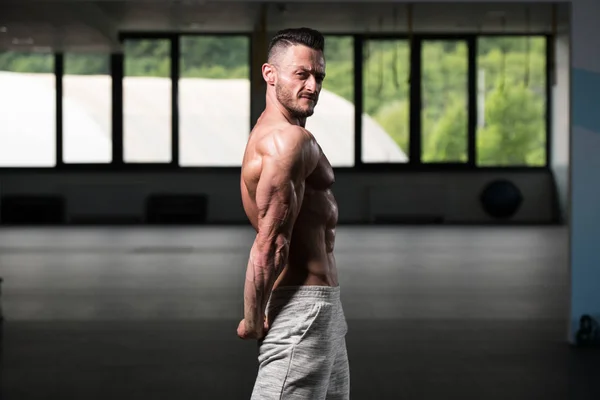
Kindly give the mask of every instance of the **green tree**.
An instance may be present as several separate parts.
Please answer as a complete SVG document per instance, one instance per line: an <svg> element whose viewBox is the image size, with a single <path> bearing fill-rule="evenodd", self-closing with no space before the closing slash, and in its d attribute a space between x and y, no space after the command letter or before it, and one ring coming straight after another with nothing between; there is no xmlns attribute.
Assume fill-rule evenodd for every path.
<svg viewBox="0 0 600 400"><path fill-rule="evenodd" d="M408 154L409 144L409 103L405 100L397 100L380 108L376 116L376 120L380 125L390 136L406 154Z"/></svg>
<svg viewBox="0 0 600 400"><path fill-rule="evenodd" d="M45 53L6 52L0 52L0 71L4 71L26 73L54 73L54 58L53 54Z"/></svg>
<svg viewBox="0 0 600 400"><path fill-rule="evenodd" d="M90 54L77 54L67 53L64 58L64 73L67 75L106 75L110 74L110 58L108 55Z"/></svg>
<svg viewBox="0 0 600 400"><path fill-rule="evenodd" d="M424 142L422 158L423 162L467 162L467 111L463 103L458 98L454 101L451 101L439 121L436 122L429 134L428 140Z"/></svg>
<svg viewBox="0 0 600 400"><path fill-rule="evenodd" d="M365 43L365 59L363 63L364 111L371 116L375 116L381 108L389 104L408 99L409 92L410 62L408 40L374 40Z"/></svg>
<svg viewBox="0 0 600 400"><path fill-rule="evenodd" d="M375 119L406 154L409 153L408 143L409 137L409 92L410 84L409 80L410 62L408 40L375 40L365 42L363 69L363 100L364 112Z"/></svg>
<svg viewBox="0 0 600 400"><path fill-rule="evenodd" d="M327 64L334 62L353 63L354 45L353 37L349 36L325 36L325 51L324 53Z"/></svg>
<svg viewBox="0 0 600 400"><path fill-rule="evenodd" d="M353 40L351 37L337 36L325 37L326 78L323 83L323 88L345 99L350 102L354 103L354 87Z"/></svg>
<svg viewBox="0 0 600 400"><path fill-rule="evenodd" d="M468 64L467 53L468 49L465 43L460 41L428 41L423 43L422 72L422 105L421 132L422 150L421 159L425 162L461 162L467 160L467 121L466 104L468 85Z"/></svg>
<svg viewBox="0 0 600 400"><path fill-rule="evenodd" d="M478 165L510 166L541 165L545 162L545 131L543 104L539 97L522 84L518 85L501 85L499 82L496 88L486 100L487 104L485 112L486 126L478 131L477 140L477 151Z"/></svg>
<svg viewBox="0 0 600 400"><path fill-rule="evenodd" d="M183 36L180 41L181 50L180 67L182 77L192 77L218 79L230 79L249 78L249 70L250 42L248 37L242 36L229 36L225 37L213 36Z"/></svg>

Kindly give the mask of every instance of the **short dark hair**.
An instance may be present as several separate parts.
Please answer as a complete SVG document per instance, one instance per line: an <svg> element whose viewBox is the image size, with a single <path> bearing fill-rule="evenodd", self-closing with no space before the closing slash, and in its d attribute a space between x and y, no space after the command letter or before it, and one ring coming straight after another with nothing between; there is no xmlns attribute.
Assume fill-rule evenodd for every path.
<svg viewBox="0 0 600 400"><path fill-rule="evenodd" d="M303 27L299 28L290 28L278 31L271 40L268 49L268 60L271 61L275 54L279 51L287 48L293 45L303 45L318 51L324 52L325 41L323 35L318 31L310 28Z"/></svg>

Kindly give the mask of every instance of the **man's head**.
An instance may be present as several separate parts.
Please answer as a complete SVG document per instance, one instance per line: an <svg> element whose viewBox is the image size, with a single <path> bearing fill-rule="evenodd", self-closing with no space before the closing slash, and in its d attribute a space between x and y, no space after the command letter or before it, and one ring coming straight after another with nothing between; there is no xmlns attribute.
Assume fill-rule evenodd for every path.
<svg viewBox="0 0 600 400"><path fill-rule="evenodd" d="M325 73L324 46L324 37L320 32L307 28L296 28L279 31L271 40L268 51L268 61L262 67L263 76L268 86L268 90L274 90L277 101L295 118L303 119L312 115L318 99Z"/></svg>

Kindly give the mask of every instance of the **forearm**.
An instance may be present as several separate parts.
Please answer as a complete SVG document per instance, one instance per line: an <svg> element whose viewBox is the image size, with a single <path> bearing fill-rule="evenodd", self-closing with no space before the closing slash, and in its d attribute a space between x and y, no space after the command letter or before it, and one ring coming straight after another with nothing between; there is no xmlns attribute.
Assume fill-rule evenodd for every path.
<svg viewBox="0 0 600 400"><path fill-rule="evenodd" d="M244 288L244 317L247 329L252 330L256 329L257 325L262 323L261 319L264 314L264 311L262 307L265 290L265 274L260 272L264 269L257 265L256 265L251 254L249 258L246 272L246 276Z"/></svg>
<svg viewBox="0 0 600 400"><path fill-rule="evenodd" d="M244 288L244 317L247 322L252 325L251 329L261 326L264 318L266 305L273 286L283 267L287 261L287 242L284 238L280 238L267 246L261 246L257 239L251 250L246 272L246 278Z"/></svg>

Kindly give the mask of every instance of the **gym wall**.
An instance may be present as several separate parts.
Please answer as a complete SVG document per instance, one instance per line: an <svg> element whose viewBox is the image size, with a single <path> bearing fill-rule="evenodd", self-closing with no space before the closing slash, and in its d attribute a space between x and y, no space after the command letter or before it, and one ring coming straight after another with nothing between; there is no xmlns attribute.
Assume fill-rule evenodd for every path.
<svg viewBox="0 0 600 400"><path fill-rule="evenodd" d="M549 168L523 168L456 170L440 168L430 171L384 169L376 171L337 170L334 189L339 203L340 223L555 223L561 220L560 204L564 208L567 183L564 138L568 137L568 112L556 108L565 104L564 88L568 88L568 74L557 73L551 100L553 113L551 135L552 149ZM156 169L141 171L98 169L93 171L61 169L34 170L2 168L0 172L0 194L5 198L47 196L55 198L54 207L62 209L61 216L54 223L114 222L129 223L148 222L148 197L157 194L203 195L206 201L205 223L246 223L239 195L239 171L207 169L160 171ZM525 5L508 2L503 4L421 4L413 6L413 23L408 23L406 5L395 7L393 12L381 4L353 3L346 5L343 12L331 12L331 5L315 3L303 4L294 2L286 5L277 4L269 7L266 17L269 32L288 26L310 25L327 33L384 33L406 35L410 28L414 33L453 34L480 32L502 33L507 32L526 34L533 32L552 33L552 8L547 4L531 5L529 21L525 17ZM481 202L482 193L487 184L497 180L509 180L520 190L519 208L509 219L497 219L487 214ZM270 36L256 27L257 16L252 14L250 19L235 25L235 30L246 32L253 28L253 61L255 68L264 60L264 43ZM169 21L144 19L140 17L120 26L120 30L130 32L173 31ZM251 115L255 120L264 105L264 88L255 70L251 90ZM205 17L201 23L187 21L181 26L184 31L223 31L223 21ZM239 7L238 11L227 12L230 19L247 17L250 13ZM568 23L561 8L558 26L563 27ZM568 38L561 42L561 54L568 53ZM6 211L4 206L0 221L7 224ZM148 7L161 7L156 3L149 3Z"/></svg>
<svg viewBox="0 0 600 400"><path fill-rule="evenodd" d="M554 185L551 173L539 171L519 172L463 173L388 173L382 174L352 173L338 173L334 190L338 199L340 223L490 223L503 222L487 215L480 202L481 193L487 184L498 179L509 179L522 191L523 201L518 211L508 222L515 223L550 223L555 221L556 213L552 200L554 196ZM206 195L207 201L207 223L246 223L239 194L239 174L229 172L217 173L124 173L116 174L100 173L4 174L2 178L2 195L36 195L57 196L65 199L65 223L99 222L140 223L147 220L145 207L148 196L155 193L190 194Z"/></svg>

